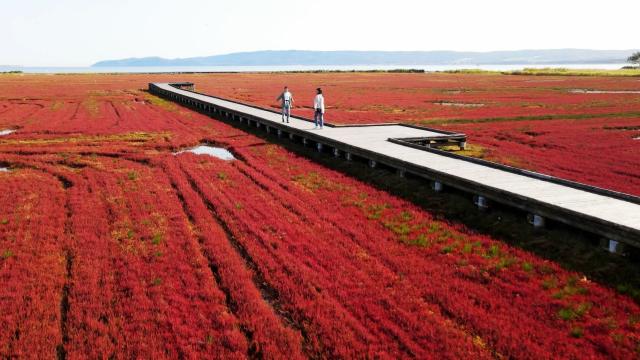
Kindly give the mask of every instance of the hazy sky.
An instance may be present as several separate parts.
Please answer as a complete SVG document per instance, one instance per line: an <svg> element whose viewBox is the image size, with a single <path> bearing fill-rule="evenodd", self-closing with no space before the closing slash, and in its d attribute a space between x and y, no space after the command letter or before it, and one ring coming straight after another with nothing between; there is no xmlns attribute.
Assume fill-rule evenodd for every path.
<svg viewBox="0 0 640 360"><path fill-rule="evenodd" d="M630 49L640 47L639 15L640 0L581 1L575 0L456 0L438 1L416 0L369 1L349 0L292 0L288 1L254 0L210 1L204 0L107 0L101 1L79 0L0 0L0 33L2 37L0 48L0 65L51 66L85 66L101 60L131 57L158 56L171 58L213 55L239 51L300 49L309 50L502 50L553 48Z"/></svg>

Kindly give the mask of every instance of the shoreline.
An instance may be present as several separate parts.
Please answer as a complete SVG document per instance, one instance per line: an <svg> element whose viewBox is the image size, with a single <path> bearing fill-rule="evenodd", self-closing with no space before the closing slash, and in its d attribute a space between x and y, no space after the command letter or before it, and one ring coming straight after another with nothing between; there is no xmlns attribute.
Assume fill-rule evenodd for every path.
<svg viewBox="0 0 640 360"><path fill-rule="evenodd" d="M444 70L429 70L417 68L379 69L354 69L350 70L336 69L294 70L271 70L237 71L228 70L214 71L195 70L191 71L152 71L130 72L123 71L87 72L80 71L60 72L54 71L50 72L26 71L18 70L0 71L0 75L196 75L219 74L276 74L280 75L293 74L413 74L450 74L473 75L510 75L533 76L607 76L640 77L640 67L636 68L603 69L593 68L582 68L578 69L558 67L540 68L525 68L514 70L489 70L471 67L467 68Z"/></svg>

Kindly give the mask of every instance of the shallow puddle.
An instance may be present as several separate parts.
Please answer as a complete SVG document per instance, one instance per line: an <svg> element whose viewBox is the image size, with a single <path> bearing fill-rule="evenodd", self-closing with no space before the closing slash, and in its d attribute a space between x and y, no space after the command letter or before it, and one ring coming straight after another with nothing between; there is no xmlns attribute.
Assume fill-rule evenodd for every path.
<svg viewBox="0 0 640 360"><path fill-rule="evenodd" d="M573 89L568 91L571 93L586 94L640 94L640 90L599 90L579 89Z"/></svg>
<svg viewBox="0 0 640 360"><path fill-rule="evenodd" d="M16 132L16 130L10 129L3 129L5 130L0 130L0 136L3 136L11 134L15 132Z"/></svg>
<svg viewBox="0 0 640 360"><path fill-rule="evenodd" d="M217 147L209 145L201 145L185 150L174 153L174 155L178 155L185 152L189 152L198 155L207 155L211 156L227 161L235 160L236 159L233 154L226 149L225 148Z"/></svg>

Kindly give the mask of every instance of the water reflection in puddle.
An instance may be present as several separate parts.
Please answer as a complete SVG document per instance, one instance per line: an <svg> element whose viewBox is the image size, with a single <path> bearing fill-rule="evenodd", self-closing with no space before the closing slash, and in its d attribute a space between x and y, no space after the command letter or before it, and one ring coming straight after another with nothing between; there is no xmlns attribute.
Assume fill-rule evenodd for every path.
<svg viewBox="0 0 640 360"><path fill-rule="evenodd" d="M189 152L198 155L207 155L211 156L227 161L235 160L235 158L231 152L224 148L207 145L200 145L193 148L174 153L174 156L185 152Z"/></svg>
<svg viewBox="0 0 640 360"><path fill-rule="evenodd" d="M11 134L15 132L16 132L16 130L10 129L3 129L5 130L0 130L0 136L3 136Z"/></svg>
<svg viewBox="0 0 640 360"><path fill-rule="evenodd" d="M0 172L9 172L9 169L5 167L0 167Z"/></svg>

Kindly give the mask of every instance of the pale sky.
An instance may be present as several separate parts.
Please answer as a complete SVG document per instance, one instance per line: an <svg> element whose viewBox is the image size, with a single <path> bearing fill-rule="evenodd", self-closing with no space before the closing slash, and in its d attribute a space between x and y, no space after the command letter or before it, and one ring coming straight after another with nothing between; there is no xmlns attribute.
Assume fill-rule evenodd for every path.
<svg viewBox="0 0 640 360"><path fill-rule="evenodd" d="M444 50L476 51L567 48L611 49L616 50L640 48L640 0L581 1L575 0L449 0L445 1L407 0L378 1L320 0L309 1L237 0L226 1L202 0L108 0L101 1L79 0L0 0L0 65L47 66L87 66L100 60L152 56L172 58L215 55L241 51L274 50Z"/></svg>

